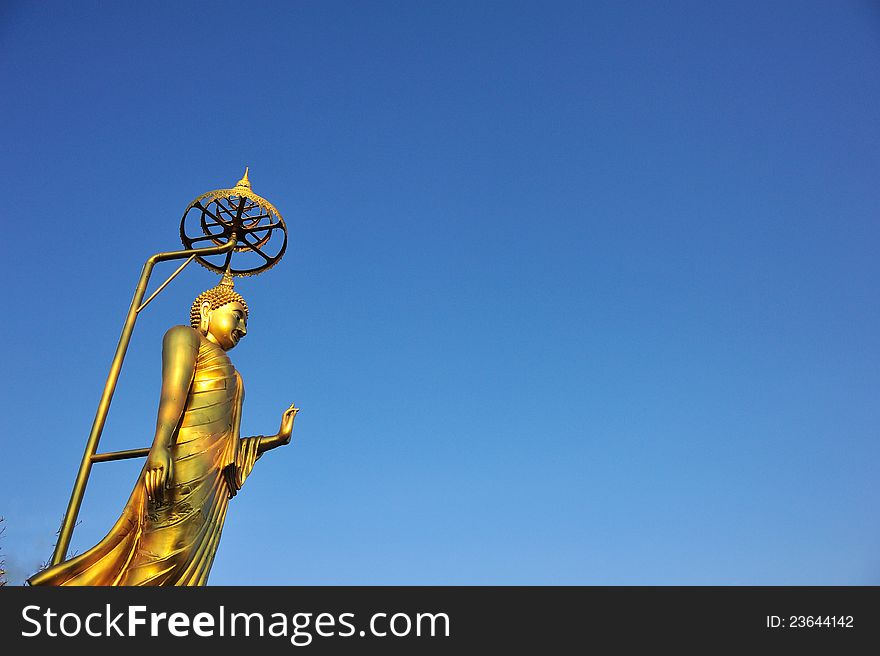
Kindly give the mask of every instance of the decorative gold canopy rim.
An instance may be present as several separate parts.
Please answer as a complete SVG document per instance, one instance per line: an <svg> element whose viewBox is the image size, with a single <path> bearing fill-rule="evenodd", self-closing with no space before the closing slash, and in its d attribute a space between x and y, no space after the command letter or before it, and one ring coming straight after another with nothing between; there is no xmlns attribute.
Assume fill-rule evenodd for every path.
<svg viewBox="0 0 880 656"><path fill-rule="evenodd" d="M193 200L186 209L181 220L180 231L181 240L186 248L195 248L197 243L207 241L220 245L228 241L232 234L236 233L236 245L233 250L237 253L254 252L261 256L264 261L261 265L245 269L236 269L231 266L231 251L224 266L217 265L200 256L196 257L196 261L204 267L216 273L223 273L227 271L232 275L242 277L256 275L273 267L280 261L286 251L287 241L287 229L283 218L274 205L261 196L253 192L246 167L244 175L233 188L213 190L202 194ZM215 215L210 213L207 206L225 201L230 207L238 203L237 216L228 222L219 218L220 212ZM283 235L283 242L278 253L273 256L264 253L261 248L268 243L276 230L280 230ZM187 217L193 209L201 214L201 234L193 236L187 234ZM257 218L244 214L242 210L245 206L244 200L252 202L251 209L258 206L265 214ZM222 228L222 232L212 232L207 224L206 213L215 221L210 227ZM248 241L246 232L251 235L261 234L255 241ZM269 219L269 224L260 225L261 220ZM222 211L231 216L228 208Z"/></svg>

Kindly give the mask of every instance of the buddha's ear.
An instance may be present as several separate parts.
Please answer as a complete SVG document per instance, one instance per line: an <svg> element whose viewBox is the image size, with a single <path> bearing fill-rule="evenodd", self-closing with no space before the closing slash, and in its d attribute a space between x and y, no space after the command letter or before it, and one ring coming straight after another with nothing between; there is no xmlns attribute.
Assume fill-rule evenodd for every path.
<svg viewBox="0 0 880 656"><path fill-rule="evenodd" d="M207 301L203 301L200 307L200 322L199 331L203 334L207 334L208 330L209 321L210 315L210 303Z"/></svg>

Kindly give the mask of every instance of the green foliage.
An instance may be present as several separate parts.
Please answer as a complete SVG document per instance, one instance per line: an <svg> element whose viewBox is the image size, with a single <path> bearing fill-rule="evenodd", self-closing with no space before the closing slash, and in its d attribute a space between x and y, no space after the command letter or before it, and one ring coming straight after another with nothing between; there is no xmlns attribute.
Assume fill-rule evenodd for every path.
<svg viewBox="0 0 880 656"><path fill-rule="evenodd" d="M7 574L5 568L5 559L2 555L2 546L0 546L0 587L7 585ZM0 539L5 532L5 525L3 525L5 518L0 515Z"/></svg>

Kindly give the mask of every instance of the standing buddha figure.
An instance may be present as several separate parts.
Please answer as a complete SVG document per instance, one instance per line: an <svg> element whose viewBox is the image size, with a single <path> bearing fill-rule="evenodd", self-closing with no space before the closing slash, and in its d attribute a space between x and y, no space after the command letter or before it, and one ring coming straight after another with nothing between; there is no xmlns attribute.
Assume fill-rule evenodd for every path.
<svg viewBox="0 0 880 656"><path fill-rule="evenodd" d="M227 272L219 285L200 294L191 306L190 326L175 326L168 330L163 339L162 382L155 436L145 464L118 521L96 546L73 558L35 574L28 581L31 585L158 586L205 586L216 554L230 498L234 497L264 452L289 443L298 409L292 404L282 415L279 433L269 436L240 437L241 412L244 395L242 380L227 354L247 333L248 308L244 299L234 290L232 278Z"/></svg>

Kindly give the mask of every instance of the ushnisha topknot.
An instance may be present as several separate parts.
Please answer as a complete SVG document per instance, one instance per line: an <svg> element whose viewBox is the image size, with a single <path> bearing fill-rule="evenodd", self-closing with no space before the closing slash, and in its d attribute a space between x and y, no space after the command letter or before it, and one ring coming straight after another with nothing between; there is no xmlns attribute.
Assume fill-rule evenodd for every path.
<svg viewBox="0 0 880 656"><path fill-rule="evenodd" d="M233 279L230 273L226 272L217 286L207 290L198 295L191 306L190 319L192 328L198 328L201 321L200 309L203 302L208 302L212 311L220 307L229 303L236 302L240 303L244 309L246 314L249 313L248 307L243 297L234 290L234 286Z"/></svg>

